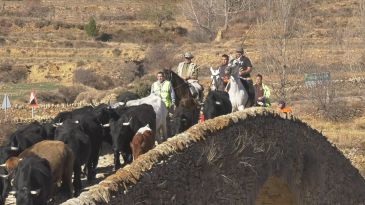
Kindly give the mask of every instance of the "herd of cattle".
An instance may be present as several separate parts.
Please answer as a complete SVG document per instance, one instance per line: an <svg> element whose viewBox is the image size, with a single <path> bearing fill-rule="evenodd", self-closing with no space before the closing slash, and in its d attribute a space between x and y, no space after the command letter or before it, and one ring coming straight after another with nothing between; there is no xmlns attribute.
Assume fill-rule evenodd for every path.
<svg viewBox="0 0 365 205"><path fill-rule="evenodd" d="M15 195L17 204L38 205L47 204L58 191L67 197L78 196L82 190L81 173L85 174L88 181L94 181L96 174L100 150L103 142L111 144L114 152L114 169L121 168L120 153L123 158L124 164L128 164L142 154L153 148L156 140L160 143L169 137L185 130L197 122L191 119L191 114L177 108L171 120L168 114L168 110L160 97L152 95L139 99L137 95L127 92L118 98L119 103L113 105L103 104L96 106L86 106L72 111L60 112L51 122L43 123L35 122L22 126L8 137L8 143L0 148L0 176L1 180L0 187L1 194L0 199L0 205L3 205L8 194ZM219 91L211 91L206 98L203 110L206 119L208 119L231 112L232 107L227 93ZM81 165L85 165L84 170Z"/></svg>

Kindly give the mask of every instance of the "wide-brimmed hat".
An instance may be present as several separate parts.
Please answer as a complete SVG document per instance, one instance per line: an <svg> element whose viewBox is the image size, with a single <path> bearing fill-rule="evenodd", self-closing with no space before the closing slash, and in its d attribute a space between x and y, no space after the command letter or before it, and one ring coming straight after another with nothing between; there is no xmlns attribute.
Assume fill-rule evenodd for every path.
<svg viewBox="0 0 365 205"><path fill-rule="evenodd" d="M245 52L243 51L245 50L241 47L237 47L236 50L236 52L241 53Z"/></svg>
<svg viewBox="0 0 365 205"><path fill-rule="evenodd" d="M191 54L193 53L188 52L187 51L184 55L185 58L193 58L195 57Z"/></svg>

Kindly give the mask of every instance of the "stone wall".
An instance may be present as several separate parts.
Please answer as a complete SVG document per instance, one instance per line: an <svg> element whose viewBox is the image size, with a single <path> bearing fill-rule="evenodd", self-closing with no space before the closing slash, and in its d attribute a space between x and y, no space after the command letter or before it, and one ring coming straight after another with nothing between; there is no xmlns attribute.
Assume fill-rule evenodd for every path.
<svg viewBox="0 0 365 205"><path fill-rule="evenodd" d="M332 204L354 205L365 204L365 182L359 173L335 146L331 145L318 131L314 130L294 117L276 113L271 110L257 108L234 113L216 118L195 126L161 144L129 165L107 178L98 185L81 194L79 198L68 200L65 205L80 204L224 204L273 205Z"/></svg>
<svg viewBox="0 0 365 205"><path fill-rule="evenodd" d="M47 121L52 119L59 113L65 111L69 111L85 106L89 105L90 104L82 103L75 103L67 104L64 103L60 104L39 104L34 110L34 117L32 120L32 109L29 105L21 104L23 105L17 104L15 104L12 108L8 109L6 115L6 119L5 116L5 112L3 109L0 113L0 125L2 124L15 123L15 124L20 123L29 123L35 120L42 121Z"/></svg>

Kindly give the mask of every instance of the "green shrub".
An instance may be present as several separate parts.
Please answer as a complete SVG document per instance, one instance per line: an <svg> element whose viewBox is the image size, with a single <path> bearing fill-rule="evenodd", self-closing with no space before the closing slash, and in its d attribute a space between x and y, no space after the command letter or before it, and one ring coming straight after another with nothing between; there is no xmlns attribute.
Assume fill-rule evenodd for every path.
<svg viewBox="0 0 365 205"><path fill-rule="evenodd" d="M89 22L87 22L89 23L85 25L85 28L84 28L88 36L93 37L97 36L98 35L98 31L95 19L94 18L90 18Z"/></svg>

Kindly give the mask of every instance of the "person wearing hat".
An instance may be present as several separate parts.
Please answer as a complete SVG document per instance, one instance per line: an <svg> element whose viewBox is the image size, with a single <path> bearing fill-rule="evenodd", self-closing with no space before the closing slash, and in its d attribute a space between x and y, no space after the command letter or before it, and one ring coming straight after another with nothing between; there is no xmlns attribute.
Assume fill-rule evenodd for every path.
<svg viewBox="0 0 365 205"><path fill-rule="evenodd" d="M192 62L192 60L194 57L190 52L186 52L184 55L185 60L184 61L184 62L179 63L178 67L177 68L177 74L182 78L185 80L189 80L192 79L197 80L198 78L198 69L196 64Z"/></svg>
<svg viewBox="0 0 365 205"><path fill-rule="evenodd" d="M292 113L292 109L291 108L286 106L286 104L284 100L280 100L278 104L279 110L280 112L287 113Z"/></svg>
<svg viewBox="0 0 365 205"><path fill-rule="evenodd" d="M196 64L192 62L192 60L194 57L190 52L186 52L184 55L185 60L178 65L176 73L182 78L195 88L197 93L195 93L195 97L196 95L200 101L202 97L202 95L203 88L198 82L198 74L199 70L197 65ZM193 95L194 97L194 90L192 90Z"/></svg>
<svg viewBox="0 0 365 205"><path fill-rule="evenodd" d="M253 106L255 99L255 90L251 76L250 72L251 73L253 69L252 66L252 64L249 58L244 55L244 50L242 47L238 47L235 51L235 58L232 63L240 67L240 72L239 70L240 78L244 80L243 83L244 86L249 96L249 101L253 101L251 103Z"/></svg>

